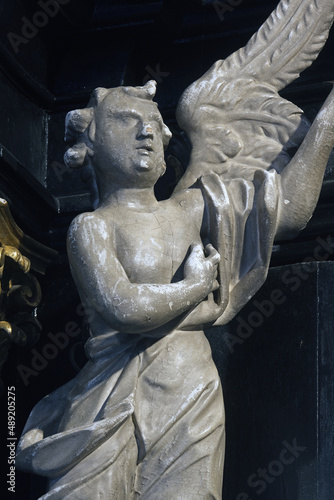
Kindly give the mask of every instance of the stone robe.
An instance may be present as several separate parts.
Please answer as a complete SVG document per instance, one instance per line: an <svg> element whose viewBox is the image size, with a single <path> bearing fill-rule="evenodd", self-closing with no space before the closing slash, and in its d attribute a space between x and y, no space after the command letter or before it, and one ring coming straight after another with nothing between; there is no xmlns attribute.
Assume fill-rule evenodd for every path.
<svg viewBox="0 0 334 500"><path fill-rule="evenodd" d="M154 339L142 334L127 334L111 330L104 335L94 336L94 331L85 346L89 361L75 378L40 401L32 411L18 446L17 467L49 478L49 491L39 500L111 500L128 500L140 498L147 500L167 500L221 499L225 440L224 404L219 376L212 360L210 347L201 327L192 331L182 330L182 324L162 338ZM224 183L217 174L204 175L198 182L210 214L209 240L221 255L219 271L220 283L219 294L223 312L214 324L223 324L229 321L254 294L266 278L276 226L280 188L277 173L257 169L252 180L237 178Z"/></svg>

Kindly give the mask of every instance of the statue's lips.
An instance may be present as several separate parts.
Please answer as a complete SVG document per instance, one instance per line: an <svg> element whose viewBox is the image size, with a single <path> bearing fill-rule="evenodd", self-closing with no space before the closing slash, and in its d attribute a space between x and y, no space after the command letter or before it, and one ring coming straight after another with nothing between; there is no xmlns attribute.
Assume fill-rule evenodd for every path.
<svg viewBox="0 0 334 500"><path fill-rule="evenodd" d="M136 150L140 151L141 154L145 155L149 155L149 153L154 151L151 145L152 144L146 143L144 144L142 144L136 147Z"/></svg>

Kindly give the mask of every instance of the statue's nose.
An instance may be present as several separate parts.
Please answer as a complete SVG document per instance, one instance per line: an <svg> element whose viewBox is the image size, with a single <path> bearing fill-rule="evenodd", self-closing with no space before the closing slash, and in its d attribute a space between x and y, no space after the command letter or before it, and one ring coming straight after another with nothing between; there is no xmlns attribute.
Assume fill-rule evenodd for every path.
<svg viewBox="0 0 334 500"><path fill-rule="evenodd" d="M141 136L146 137L152 137L153 135L153 129L151 125L147 123L148 124L143 124L140 134Z"/></svg>

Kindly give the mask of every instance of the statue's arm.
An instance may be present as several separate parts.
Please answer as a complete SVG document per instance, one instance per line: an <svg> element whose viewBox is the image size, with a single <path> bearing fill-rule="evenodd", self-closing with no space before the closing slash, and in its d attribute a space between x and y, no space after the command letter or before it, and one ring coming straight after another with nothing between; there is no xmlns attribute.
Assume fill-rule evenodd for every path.
<svg viewBox="0 0 334 500"><path fill-rule="evenodd" d="M113 243L106 238L107 230L106 223L95 215L83 214L74 220L70 227L68 235L68 255L74 278L80 292L87 299L89 307L95 309L105 322L115 329L129 333L140 333L153 330L171 321L194 307L210 293L218 288L216 277L219 254L211 247L207 250L208 256L204 255L203 249L200 244L195 244L192 248L184 266L184 278L180 282L165 284L153 284L131 283L113 248Z"/></svg>
<svg viewBox="0 0 334 500"><path fill-rule="evenodd" d="M291 161L281 174L281 190L278 225L276 235L276 239L284 239L294 237L300 230L304 228L311 216L318 200L324 173L328 160L330 154L334 146L334 89L333 89L324 104L313 123L302 144Z"/></svg>

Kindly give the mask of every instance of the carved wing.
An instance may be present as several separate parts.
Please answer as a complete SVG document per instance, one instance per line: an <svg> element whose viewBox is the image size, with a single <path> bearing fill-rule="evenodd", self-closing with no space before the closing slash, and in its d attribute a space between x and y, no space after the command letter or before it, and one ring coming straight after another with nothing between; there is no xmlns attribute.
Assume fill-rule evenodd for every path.
<svg viewBox="0 0 334 500"><path fill-rule="evenodd" d="M224 60L217 61L202 77L186 89L180 99L177 110L177 120L182 129L186 131L192 144L191 159L185 174L177 186L177 190L189 187L203 174L213 172L227 179L242 177L250 180L257 168L274 169L279 173L290 160L289 149L298 147L304 138L309 127L308 123L301 110L293 104L279 96L278 91L297 78L301 72L308 67L317 56L327 39L329 30L333 21L334 7L334 0L281 0L278 6L259 30L250 40L247 45Z"/></svg>
<svg viewBox="0 0 334 500"><path fill-rule="evenodd" d="M192 145L190 162L176 189L178 191L194 185L202 190L208 212L208 239L220 253L219 276L220 287L215 300L220 307L220 313L210 319L222 325L231 320L260 287L266 278L274 239L282 211L282 186L280 173L290 161L290 149L300 146L310 126L300 109L279 95L278 91L294 80L317 56L327 39L334 15L334 0L281 0L277 8L245 47L236 52L223 61L217 61L202 78L193 83L182 95L177 110L177 119L181 128L187 133ZM284 203L290 204L290 199L284 199Z"/></svg>

